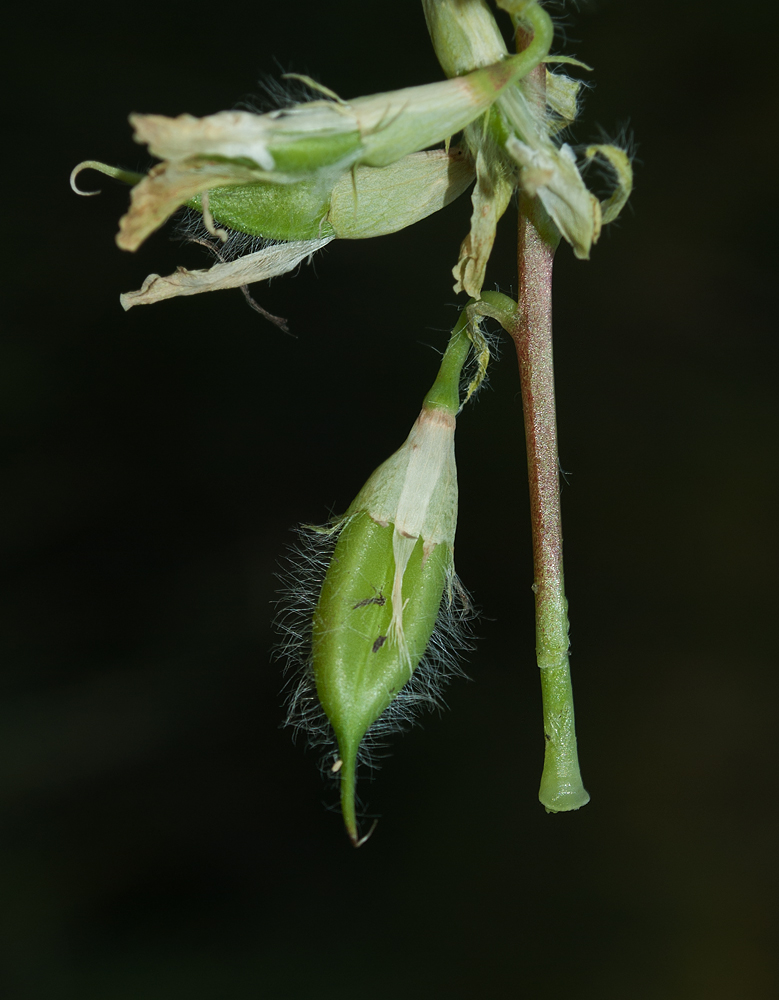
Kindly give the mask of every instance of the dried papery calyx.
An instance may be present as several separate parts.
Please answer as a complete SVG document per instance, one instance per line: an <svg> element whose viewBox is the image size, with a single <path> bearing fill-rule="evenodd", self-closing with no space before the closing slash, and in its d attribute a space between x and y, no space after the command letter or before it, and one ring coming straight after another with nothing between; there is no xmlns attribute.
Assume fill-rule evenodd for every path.
<svg viewBox="0 0 779 1000"><path fill-rule="evenodd" d="M465 190L474 175L473 158L449 150L449 139L487 111L502 93L533 70L547 55L551 33L539 31L525 50L510 57L497 50L496 62L444 81L344 101L326 88L304 77L303 81L326 97L259 114L247 111L222 112L202 118L131 114L136 140L161 160L143 176L133 175L130 209L120 221L117 245L133 252L179 208L186 205L201 210L208 233L224 239L224 224L236 231L295 245L288 255L274 247L271 255L262 250L237 269L225 259L207 276L201 271L149 276L141 290L123 296L124 307L267 279L295 268L306 256L304 243L309 242L311 253L333 238L362 238L386 234L408 226L443 207ZM71 184L79 170L89 166L127 181L131 175L90 160L74 169ZM530 21L541 8L531 2ZM441 142L447 149L423 153Z"/></svg>
<svg viewBox="0 0 779 1000"><path fill-rule="evenodd" d="M602 144L586 150L585 161L597 155L605 164L613 180L614 193L603 203L585 186L573 149L565 143L558 145L557 135L574 122L578 108L579 81L547 69L543 74L525 74L501 90L493 105L464 129L464 144L475 159L477 180L472 197L474 209L469 234L463 242L454 272L456 292L463 291L478 299L495 236L495 228L515 188L540 201L553 226L571 246L576 257L586 259L600 235L602 225L616 218L632 190L632 172L628 156L616 146ZM458 77L488 63L511 60L486 0L422 0L428 27L439 61L448 77ZM588 70L585 64L567 57L547 55L554 31L550 17L535 0L496 0L533 46L545 50L544 63L572 63Z"/></svg>
<svg viewBox="0 0 779 1000"><path fill-rule="evenodd" d="M186 114L174 118L158 115L130 115L136 140L161 160L133 188L130 211L121 219L117 243L123 249L134 250L178 208L203 192L218 188L259 183L286 185L314 183L324 199L341 177L358 165L384 169L411 154L447 140L490 107L504 89L533 69L549 50L534 42L528 49L493 66L487 66L455 79L342 101L326 90L329 100L316 100L260 115L245 111L220 112L200 119Z"/></svg>
<svg viewBox="0 0 779 1000"><path fill-rule="evenodd" d="M396 699L407 706L409 685L427 650L442 611L446 615L462 593L455 578L453 558L458 499L454 444L455 421L460 407L460 376L473 340L480 350L479 373L469 387L469 396L484 374L484 346L467 309L453 331L436 380L404 445L372 474L341 520L319 531L337 537L313 614L310 657L307 666L319 702L337 740L338 754L334 769L340 777L342 813L352 843L360 845L355 806L356 771L362 743L377 722L381 728ZM302 704L299 685L289 721L300 724L294 716L311 710ZM440 641L435 641L434 658L441 659ZM415 689L411 700L425 700Z"/></svg>

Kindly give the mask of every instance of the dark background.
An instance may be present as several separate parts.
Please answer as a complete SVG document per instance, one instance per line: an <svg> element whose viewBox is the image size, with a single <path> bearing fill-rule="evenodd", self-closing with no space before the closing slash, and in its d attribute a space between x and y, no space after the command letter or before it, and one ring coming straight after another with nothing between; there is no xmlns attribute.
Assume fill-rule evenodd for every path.
<svg viewBox="0 0 779 1000"><path fill-rule="evenodd" d="M604 0L569 10L558 49L577 54L596 68L576 142L630 125L638 147L632 205L584 263L561 247L555 285L556 355L568 588L580 751L592 803L579 813L548 817L536 799L543 755L539 687L534 655L531 559L518 382L510 346L492 369L490 386L459 420L460 519L457 568L484 612L466 680L450 687L450 711L399 739L376 779L361 788L380 825L364 850L351 850L313 756L281 729L281 665L271 659L276 569L294 525L344 509L371 470L404 440L458 311L449 273L471 209L467 198L412 229L374 242L332 244L313 266L254 291L265 306L288 317L297 339L283 336L248 309L236 290L121 311L117 298L152 272L208 265L199 248L180 248L161 231L131 257L112 242L128 191L105 178L100 198L78 199L67 187L69 169L85 157L145 170L150 160L131 140L127 112L211 114L256 91L260 75L307 71L346 97L440 79L418 3L369 4L340 0L326 4L166 5L26 10L5 39L5 254L0 367L4 466L2 496L2 697L0 701L0 984L9 1000L132 1000L377 997L763 1000L777 995L777 783L775 269L776 7L765 2L633 4ZM488 272L489 283L514 290L511 210Z"/></svg>

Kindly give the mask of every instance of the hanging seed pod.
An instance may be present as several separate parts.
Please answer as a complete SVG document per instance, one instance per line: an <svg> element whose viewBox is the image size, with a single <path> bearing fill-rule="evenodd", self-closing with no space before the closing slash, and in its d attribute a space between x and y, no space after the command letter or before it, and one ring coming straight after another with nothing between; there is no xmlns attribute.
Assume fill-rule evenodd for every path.
<svg viewBox="0 0 779 1000"><path fill-rule="evenodd" d="M179 267L170 276L150 275L141 289L123 294L120 300L125 309L174 297L234 287L278 276L292 270L332 240L373 238L410 226L456 200L474 179L473 164L463 151L452 146L448 151L442 149L413 153L385 168L358 166L339 177L330 189L317 180L305 180L295 184L254 183L210 189L207 199L199 193L185 204L200 213L208 206L209 223L205 226L212 235L219 236L217 226L266 241L265 245L249 254L230 252L225 260L207 269L193 271ZM90 168L135 186L143 177L94 161L86 161L75 168L71 178L73 186L80 171Z"/></svg>
<svg viewBox="0 0 779 1000"><path fill-rule="evenodd" d="M404 445L373 473L342 519L327 530L338 535L312 617L310 667L318 699L338 742L338 757L332 769L340 775L343 820L354 845L360 845L355 808L355 787L358 758L364 738L407 687L424 656L441 611L453 603L456 588L453 554L457 515L457 485L454 446L455 419L459 408L459 377L475 335L465 311L453 332L436 380ZM469 396L483 376L484 348L481 341L482 355L478 376L469 388ZM296 706L299 715L312 711L310 706ZM294 630L281 623L288 634Z"/></svg>

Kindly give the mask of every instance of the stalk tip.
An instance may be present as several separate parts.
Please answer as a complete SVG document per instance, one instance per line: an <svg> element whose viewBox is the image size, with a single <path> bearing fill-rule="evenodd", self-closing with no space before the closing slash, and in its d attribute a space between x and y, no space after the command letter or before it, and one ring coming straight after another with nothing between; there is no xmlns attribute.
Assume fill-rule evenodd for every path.
<svg viewBox="0 0 779 1000"><path fill-rule="evenodd" d="M544 773L539 791L539 800L545 808L547 813L557 813L577 810L587 804L590 800L590 796L584 787L580 778L567 782L561 782L557 776L550 778Z"/></svg>

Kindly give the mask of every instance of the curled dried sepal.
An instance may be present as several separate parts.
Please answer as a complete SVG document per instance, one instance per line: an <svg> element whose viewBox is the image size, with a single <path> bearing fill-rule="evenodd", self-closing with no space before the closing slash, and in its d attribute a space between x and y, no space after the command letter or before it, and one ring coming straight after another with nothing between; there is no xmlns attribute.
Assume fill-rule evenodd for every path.
<svg viewBox="0 0 779 1000"><path fill-rule="evenodd" d="M602 223L600 205L597 198L587 189L580 175L573 152L566 143L559 150L549 144L537 144L535 149L513 135L506 141L507 150L520 166L520 183L525 193L532 197L538 197L549 215L578 258L588 260L592 244L598 240Z"/></svg>
<svg viewBox="0 0 779 1000"><path fill-rule="evenodd" d="M600 203L603 224L610 223L618 217L630 196L633 184L633 171L628 153L621 148L610 144L596 144L588 147L586 151L586 159L591 160L597 156L601 156L606 159L616 179L616 187L610 197Z"/></svg>
<svg viewBox="0 0 779 1000"><path fill-rule="evenodd" d="M545 75L545 85L546 105L551 114L548 119L548 123L550 134L555 135L569 127L573 124L578 114L579 106L579 95L582 85L580 81L561 73L556 73L546 70ZM568 60L557 58L554 62L569 62L589 70L586 65L575 59Z"/></svg>
<svg viewBox="0 0 779 1000"><path fill-rule="evenodd" d="M475 153L476 169L476 183L471 198L473 207L468 234L461 245L458 260L452 272L456 280L454 288L455 292L465 291L471 297L478 298L485 280L486 269L493 247L498 223L510 202L516 183L513 169L496 145L488 126L488 115L483 120L468 126L465 135L466 142Z"/></svg>
<svg viewBox="0 0 779 1000"><path fill-rule="evenodd" d="M461 371L470 348L469 315L464 312L452 335L437 378L404 445L373 473L346 513L314 614L312 634L312 666L319 699L335 733L339 749L342 812L347 830L355 846L359 844L354 798L358 752L364 737L412 677L425 652L435 626L442 600L451 602L454 577L453 550L457 516L457 490L454 437Z"/></svg>
<svg viewBox="0 0 779 1000"><path fill-rule="evenodd" d="M101 194L100 190L84 191L78 187L76 181L79 174L85 170L92 169L112 178L131 185L137 184L144 175L108 165L95 160L86 160L76 165L71 172L70 179L70 187L77 195L89 197Z"/></svg>
<svg viewBox="0 0 779 1000"><path fill-rule="evenodd" d="M488 367L491 359L491 352L489 342L481 328L481 319L484 314L478 310L481 300L477 301L471 299L466 307L467 329L472 346L475 371L465 390L465 395L460 408L464 406L479 389L486 379ZM500 294L487 292L486 295Z"/></svg>
<svg viewBox="0 0 779 1000"><path fill-rule="evenodd" d="M215 290L240 287L287 273L328 244L334 238L330 236L315 240L274 244L232 261L215 264L211 268L191 271L181 267L166 277L154 274L148 276L139 290L122 294L119 299L125 311L139 304L150 304L173 297L192 295Z"/></svg>
<svg viewBox="0 0 779 1000"><path fill-rule="evenodd" d="M581 259L588 259L592 245L598 241L602 227L617 218L632 192L632 169L627 151L613 145L601 144L588 147L585 154L588 161L599 155L607 161L616 180L615 189L609 197L601 202L586 188L572 149L565 143L558 149L545 143L533 147L522 142L514 135L506 141L506 149L521 167L519 178L521 186L530 197L538 197L563 237L572 246L575 256Z"/></svg>

